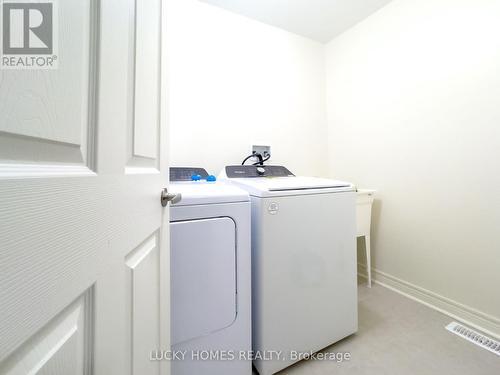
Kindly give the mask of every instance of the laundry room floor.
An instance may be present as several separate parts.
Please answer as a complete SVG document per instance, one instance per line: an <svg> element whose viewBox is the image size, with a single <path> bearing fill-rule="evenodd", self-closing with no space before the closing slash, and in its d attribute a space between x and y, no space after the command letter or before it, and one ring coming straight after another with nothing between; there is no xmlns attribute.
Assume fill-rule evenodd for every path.
<svg viewBox="0 0 500 375"><path fill-rule="evenodd" d="M329 353L350 352L351 360L339 363L326 360L312 360L300 362L280 372L279 375L341 375L345 374L354 375L393 375L415 374L422 375L448 374L461 375L483 375L500 374L500 357L481 348L449 332L444 327L454 319L376 284L370 290L363 282L359 287L359 329L357 333L323 350Z"/></svg>

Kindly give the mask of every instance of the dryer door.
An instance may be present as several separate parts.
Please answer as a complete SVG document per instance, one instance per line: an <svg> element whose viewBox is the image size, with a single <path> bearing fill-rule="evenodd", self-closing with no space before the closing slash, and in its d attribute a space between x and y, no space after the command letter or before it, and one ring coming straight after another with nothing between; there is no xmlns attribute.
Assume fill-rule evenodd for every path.
<svg viewBox="0 0 500 375"><path fill-rule="evenodd" d="M174 222L171 223L171 313L172 345L206 335L227 327L233 323L236 317L236 230L234 221L227 217Z"/></svg>

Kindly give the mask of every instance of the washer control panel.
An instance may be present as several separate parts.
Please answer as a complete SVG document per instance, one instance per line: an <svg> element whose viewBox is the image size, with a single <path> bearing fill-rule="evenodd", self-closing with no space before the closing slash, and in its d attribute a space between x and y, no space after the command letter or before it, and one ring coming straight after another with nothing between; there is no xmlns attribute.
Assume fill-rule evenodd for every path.
<svg viewBox="0 0 500 375"><path fill-rule="evenodd" d="M229 178L243 178L266 177L294 177L294 174L289 171L286 167L282 166L276 166L266 165L262 166L244 165L238 165L234 166L226 166L225 168L226 176Z"/></svg>

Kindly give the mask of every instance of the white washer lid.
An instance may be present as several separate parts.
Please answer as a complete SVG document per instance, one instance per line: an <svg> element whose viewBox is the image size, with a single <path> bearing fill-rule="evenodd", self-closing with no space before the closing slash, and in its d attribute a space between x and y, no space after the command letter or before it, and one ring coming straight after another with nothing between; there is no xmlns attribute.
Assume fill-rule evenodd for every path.
<svg viewBox="0 0 500 375"><path fill-rule="evenodd" d="M349 191L354 191L354 185L348 182L322 178L310 177L265 177L243 178L232 178L227 180L248 191L252 196L263 197L294 195L308 194L327 193Z"/></svg>
<svg viewBox="0 0 500 375"><path fill-rule="evenodd" d="M247 192L236 187L223 182L189 181L187 182L173 182L170 184L169 191L174 194L178 193L182 194L182 198L180 202L171 205L172 207L192 205L218 204L222 203L245 202L250 200Z"/></svg>

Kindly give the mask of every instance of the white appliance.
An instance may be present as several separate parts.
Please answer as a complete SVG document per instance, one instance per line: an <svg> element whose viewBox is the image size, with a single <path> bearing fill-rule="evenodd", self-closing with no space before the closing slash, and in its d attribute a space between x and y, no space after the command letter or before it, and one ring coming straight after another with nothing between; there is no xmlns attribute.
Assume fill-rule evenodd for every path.
<svg viewBox="0 0 500 375"><path fill-rule="evenodd" d="M357 297L355 191L353 184L327 179L295 176L283 166L250 166L227 166L220 177L249 192L252 206L252 283L253 349L256 353L254 364L260 375L267 375L275 373L299 360L300 353L317 351L357 331Z"/></svg>
<svg viewBox="0 0 500 375"><path fill-rule="evenodd" d="M208 175L203 168L170 168L171 191L183 197L170 207L171 265L171 331L172 353L185 357L172 360L172 375L252 375L252 361L238 355L240 351L248 352L251 348L251 290L250 205L248 194L242 190L224 183L207 181Z"/></svg>

